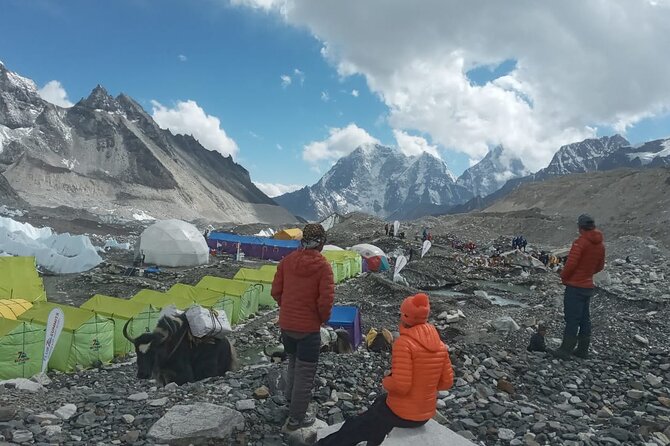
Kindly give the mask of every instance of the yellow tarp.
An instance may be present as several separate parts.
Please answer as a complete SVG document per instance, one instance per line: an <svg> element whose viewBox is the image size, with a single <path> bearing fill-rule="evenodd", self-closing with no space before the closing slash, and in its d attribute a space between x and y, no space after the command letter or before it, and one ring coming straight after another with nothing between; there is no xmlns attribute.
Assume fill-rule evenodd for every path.
<svg viewBox="0 0 670 446"><path fill-rule="evenodd" d="M301 240L303 235L302 230L298 228L292 228L286 229L275 233L273 238L281 240Z"/></svg>
<svg viewBox="0 0 670 446"><path fill-rule="evenodd" d="M23 299L29 302L46 302L46 295L42 281L36 269L35 257L0 257L0 299Z"/></svg>
<svg viewBox="0 0 670 446"><path fill-rule="evenodd" d="M15 320L22 314L31 308L33 305L29 302L23 299L0 299L0 318Z"/></svg>

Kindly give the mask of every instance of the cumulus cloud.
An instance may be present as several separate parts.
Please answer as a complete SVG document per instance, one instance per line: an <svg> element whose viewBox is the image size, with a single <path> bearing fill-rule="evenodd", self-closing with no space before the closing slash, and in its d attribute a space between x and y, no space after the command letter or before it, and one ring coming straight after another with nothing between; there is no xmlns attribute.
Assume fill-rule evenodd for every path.
<svg viewBox="0 0 670 446"><path fill-rule="evenodd" d="M354 89L351 91L351 95L354 97L359 97L359 91L355 89Z"/></svg>
<svg viewBox="0 0 670 446"><path fill-rule="evenodd" d="M218 118L208 114L193 100L178 101L173 108L169 108L156 101L152 101L153 112L152 116L161 128L168 129L174 134L182 134L191 135L201 143L207 150L219 152L225 156L231 155L235 157L239 150L235 141L227 135Z"/></svg>
<svg viewBox="0 0 670 446"><path fill-rule="evenodd" d="M330 99L329 93L326 91L322 91L320 97L320 99L324 102L328 102Z"/></svg>
<svg viewBox="0 0 670 446"><path fill-rule="evenodd" d="M282 89L283 87L284 89L291 85L292 81L291 77L288 75L281 75L280 77Z"/></svg>
<svg viewBox="0 0 670 446"><path fill-rule="evenodd" d="M514 2L442 0L425 0L418 9L414 3L400 0L344 0L315 2L311 0L233 0L237 3L278 12L290 24L308 28L323 44L323 54L343 77L359 74L366 78L370 90L378 94L389 108L389 123L396 128L411 129L430 134L433 142L464 153L471 158L481 158L492 145L502 144L533 168L543 167L560 145L593 136L597 126L605 125L624 130L644 118L669 112L670 108L670 59L661 57L670 47L667 25L670 21L670 2L663 0L566 0L559 2L540 2L525 0ZM517 61L514 70L500 78L481 85L474 85L466 74L479 66L496 66L506 60ZM380 33L378 29L393 29L394 33Z"/></svg>
<svg viewBox="0 0 670 446"><path fill-rule="evenodd" d="M401 152L408 156L417 156L425 152L437 158L441 158L437 146L429 144L427 140L423 137L410 135L406 132L394 129L393 132L394 138L396 139L397 145Z"/></svg>
<svg viewBox="0 0 670 446"><path fill-rule="evenodd" d="M270 197L275 197L291 192L298 190L304 187L304 186L293 184L267 183L255 182L253 183L265 194Z"/></svg>
<svg viewBox="0 0 670 446"><path fill-rule="evenodd" d="M178 57L179 61L184 62L186 62L188 60L187 56L183 55L184 54L179 54Z"/></svg>
<svg viewBox="0 0 670 446"><path fill-rule="evenodd" d="M343 128L330 128L328 137L321 141L314 141L306 145L303 150L303 159L314 166L323 161L335 161L344 156L346 156L362 144L379 143L377 139L373 137L363 129L352 123Z"/></svg>
<svg viewBox="0 0 670 446"><path fill-rule="evenodd" d="M58 106L68 108L74 105L68 98L68 94L60 82L56 80L51 80L40 89L38 91L39 96L43 99L49 102Z"/></svg>

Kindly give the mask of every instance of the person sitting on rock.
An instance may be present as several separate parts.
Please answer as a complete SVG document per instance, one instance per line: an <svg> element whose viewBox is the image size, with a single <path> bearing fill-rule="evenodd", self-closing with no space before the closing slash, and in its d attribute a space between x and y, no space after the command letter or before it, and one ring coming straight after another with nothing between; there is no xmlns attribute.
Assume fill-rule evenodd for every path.
<svg viewBox="0 0 670 446"><path fill-rule="evenodd" d="M547 352L545 340L546 332L546 325L542 323L538 324L536 332L531 336L529 345L526 349L530 352Z"/></svg>
<svg viewBox="0 0 670 446"><path fill-rule="evenodd" d="M308 413L321 345L320 327L329 321L334 300L334 278L331 266L321 253L326 240L326 232L320 224L307 224L303 231L302 248L290 254L279 263L272 285L271 294L279 306L279 322L284 348L288 358L288 368L285 395L289 403L289 416L284 430L291 431L314 424L315 415Z"/></svg>
<svg viewBox="0 0 670 446"><path fill-rule="evenodd" d="M422 426L436 414L437 391L450 389L453 384L453 371L448 350L434 326L427 323L430 307L429 298L425 293L407 297L401 305L400 335L393 344L391 373L381 382L388 393L377 398L368 411L357 417L347 420L340 430L318 441L317 446L353 446L366 441L368 446L380 446L392 428L414 428ZM315 434L311 441L316 439Z"/></svg>

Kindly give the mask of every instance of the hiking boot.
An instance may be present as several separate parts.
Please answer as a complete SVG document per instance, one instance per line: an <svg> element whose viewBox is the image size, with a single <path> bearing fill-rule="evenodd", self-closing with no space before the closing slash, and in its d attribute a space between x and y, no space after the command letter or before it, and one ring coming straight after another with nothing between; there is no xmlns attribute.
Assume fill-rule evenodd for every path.
<svg viewBox="0 0 670 446"><path fill-rule="evenodd" d="M578 336L578 344L576 349L573 353L574 356L584 359L588 359L589 355L590 336Z"/></svg>
<svg viewBox="0 0 670 446"><path fill-rule="evenodd" d="M563 360L570 360L578 341L577 337L565 337L562 342L561 346L557 349L552 351L552 354L556 357Z"/></svg>
<svg viewBox="0 0 670 446"><path fill-rule="evenodd" d="M291 432L303 428L311 427L315 423L316 419L315 415L307 412L302 419L298 419L290 416L287 421L285 426L283 430L286 432Z"/></svg>

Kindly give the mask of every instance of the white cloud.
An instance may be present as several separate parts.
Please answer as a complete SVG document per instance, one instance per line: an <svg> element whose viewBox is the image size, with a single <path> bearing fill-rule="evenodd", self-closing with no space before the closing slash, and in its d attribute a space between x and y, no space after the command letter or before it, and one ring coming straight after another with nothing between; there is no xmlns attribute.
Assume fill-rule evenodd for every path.
<svg viewBox="0 0 670 446"><path fill-rule="evenodd" d="M305 74L300 69L296 68L295 68L293 72L294 76L299 80L301 85L303 85L305 80Z"/></svg>
<svg viewBox="0 0 670 446"><path fill-rule="evenodd" d="M362 144L379 143L377 139L368 134L365 130L352 123L343 128L329 128L329 137L321 141L314 141L306 145L303 150L303 159L309 163L314 167L321 161L335 161L344 156L346 156Z"/></svg>
<svg viewBox="0 0 670 446"><path fill-rule="evenodd" d="M277 143L276 146L279 151L282 151L283 150L283 146L281 144Z"/></svg>
<svg viewBox="0 0 670 446"><path fill-rule="evenodd" d="M179 54L178 57L179 61L184 62L186 62L188 60L187 56L183 55L184 54Z"/></svg>
<svg viewBox="0 0 670 446"><path fill-rule="evenodd" d="M208 114L193 100L177 101L175 108L169 108L156 101L151 101L153 109L152 117L161 128L169 129L174 134L184 134L191 135L201 143L208 150L221 152L224 156L231 155L235 158L239 150L235 141L227 135L218 118Z"/></svg>
<svg viewBox="0 0 670 446"><path fill-rule="evenodd" d="M327 91L322 91L320 97L320 99L324 102L328 102L330 99L330 97Z"/></svg>
<svg viewBox="0 0 670 446"><path fill-rule="evenodd" d="M249 135L254 138L257 139L263 139L263 137L256 133L252 131L249 131Z"/></svg>
<svg viewBox="0 0 670 446"><path fill-rule="evenodd" d="M354 97L359 97L359 91L357 89L353 89L351 92L351 95Z"/></svg>
<svg viewBox="0 0 670 446"><path fill-rule="evenodd" d="M49 102L58 106L68 108L73 106L74 104L69 101L67 92L66 91L60 82L56 80L51 80L40 89L38 91L39 96L43 99Z"/></svg>
<svg viewBox="0 0 670 446"><path fill-rule="evenodd" d="M408 156L417 156L425 152L429 153L437 158L441 158L437 146L430 145L426 139L422 137L410 135L406 132L394 129L393 132L394 137L401 152Z"/></svg>
<svg viewBox="0 0 670 446"><path fill-rule="evenodd" d="M460 0L424 0L419 8L412 2L397 0L345 0L321 2L310 0L233 0L237 3L279 12L288 23L307 28L324 43L322 55L336 66L341 76L364 75L370 90L378 94L389 108L389 123L396 128L411 129L430 134L433 142L466 153L471 158L481 158L492 145L502 144L534 169L544 166L559 145L594 135L595 126L608 125L624 130L643 118L667 112L670 108L670 58L662 57L670 46L667 25L670 21L670 2L663 0L566 0L559 2L539 2L531 0L512 2L464 2ZM517 60L517 69L502 78L484 85L473 85L466 73L477 66L494 66L507 59ZM378 29L393 29L394 33L380 33Z"/></svg>
<svg viewBox="0 0 670 446"><path fill-rule="evenodd" d="M292 184L266 183L254 182L255 185L264 193L270 197L276 197L284 194L298 190L304 187L304 186Z"/></svg>
<svg viewBox="0 0 670 446"><path fill-rule="evenodd" d="M291 77L288 75L281 75L280 77L281 81L281 85L284 89L291 85L292 81Z"/></svg>

